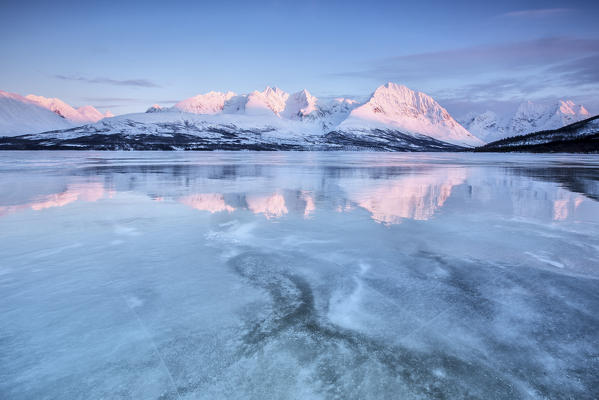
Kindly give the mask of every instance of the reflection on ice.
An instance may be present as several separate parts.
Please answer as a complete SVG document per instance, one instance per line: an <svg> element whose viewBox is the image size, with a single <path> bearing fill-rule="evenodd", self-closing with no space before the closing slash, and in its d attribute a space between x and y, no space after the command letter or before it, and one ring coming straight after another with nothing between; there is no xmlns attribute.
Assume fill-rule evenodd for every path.
<svg viewBox="0 0 599 400"><path fill-rule="evenodd" d="M286 203L285 196L280 193L274 193L270 195L266 195L247 193L240 196L235 196L230 200L235 201L236 207L227 204L223 194L215 193L206 193L186 196L179 199L180 202L197 210L206 211L213 213L225 211L232 212L238 209L246 209L255 214L259 214L263 215L268 219L280 218L284 215L289 213ZM302 191L297 193L288 193L289 196L296 195L294 203L303 203L298 205L303 208L299 209L307 219L316 209L313 197L309 192Z"/></svg>
<svg viewBox="0 0 599 400"><path fill-rule="evenodd" d="M594 398L599 367L599 285L599 162L596 157L481 155L374 154L162 153L24 153L0 154L0 397L14 399L49 398L237 399L500 398Z"/></svg>
<svg viewBox="0 0 599 400"><path fill-rule="evenodd" d="M316 210L314 199L311 193L306 191L302 191L302 199L305 201L306 205L304 211L304 217L307 218Z"/></svg>
<svg viewBox="0 0 599 400"><path fill-rule="evenodd" d="M562 196L567 198L558 199L554 200L553 213L553 219L557 221L562 221L567 219L569 215L572 215L581 204L585 201L584 197L580 195L576 195L562 191Z"/></svg>
<svg viewBox="0 0 599 400"><path fill-rule="evenodd" d="M13 205L0 205L0 216L7 214L11 214L19 211L29 209L38 211L49 208L58 207L62 207L77 201L94 202L104 197L113 197L114 191L105 188L102 182L89 182L87 183L69 184L65 191L58 193L40 196L35 200Z"/></svg>
<svg viewBox="0 0 599 400"><path fill-rule="evenodd" d="M236 209L225 203L224 197L222 194L214 193L207 193L205 194L198 194L186 196L180 199L181 203L185 204L195 209L203 211L209 211L210 213L214 213L224 211L231 212Z"/></svg>
<svg viewBox="0 0 599 400"><path fill-rule="evenodd" d="M369 211L375 221L387 224L395 224L400 223L402 219L427 220L432 217L436 210L442 207L451 194L452 188L463 183L466 179L466 173L465 169L446 168L435 170L408 174L380 182L376 181L371 182L369 187L358 187L349 191L349 198L359 206Z"/></svg>
<svg viewBox="0 0 599 400"><path fill-rule="evenodd" d="M285 203L285 199L280 193L273 193L275 194L265 196L257 195L247 195L246 199L248 207L254 214L263 214L267 219L280 217L288 213L288 210Z"/></svg>
<svg viewBox="0 0 599 400"><path fill-rule="evenodd" d="M163 168L149 167L90 167L96 177L105 175L104 182L80 182L78 178L73 182L67 183L67 188L57 193L30 196L21 204L0 204L0 216L28 209L40 211L46 208L61 207L79 201L92 202L104 197L111 198L118 192L138 192L160 202L166 199L172 199L195 209L212 213L247 210L273 220L297 212L308 218L319 208L347 213L365 209L374 221L388 225L397 224L406 219L426 221L441 210L456 188L461 187L462 193L453 196L455 200L489 204L502 202L494 211L511 213L516 216L562 220L573 218L582 203L596 197L599 187L591 177L564 174L560 169L555 171L558 185L546 182L552 177L541 169L521 168L505 169L503 175L488 175L480 176L481 169L453 165L439 166L429 164L422 168L407 167L343 168L336 170L328 165L321 175L314 173L304 175L298 186L286 177L287 170L270 169L236 165L219 167L209 166L193 169L169 165ZM239 177L251 177L222 188L221 180ZM181 176L188 180L184 187L169 186L180 181ZM568 187L583 188L585 192L571 192ZM201 192L195 188L199 185L210 190ZM168 177L166 184L155 178ZM124 180L120 179L130 175L132 179ZM144 178L136 180L138 174ZM154 192L157 187L161 192ZM511 203L512 209L506 208ZM172 187L176 192L170 193Z"/></svg>

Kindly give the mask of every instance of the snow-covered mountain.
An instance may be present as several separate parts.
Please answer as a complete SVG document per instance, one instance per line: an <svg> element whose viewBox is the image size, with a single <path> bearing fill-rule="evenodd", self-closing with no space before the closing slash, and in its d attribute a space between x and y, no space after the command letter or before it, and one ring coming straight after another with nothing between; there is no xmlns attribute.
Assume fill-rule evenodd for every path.
<svg viewBox="0 0 599 400"><path fill-rule="evenodd" d="M534 103L530 101L522 103L514 113L500 116L490 110L481 114L470 114L461 121L463 126L472 134L486 142L490 142L508 137L547 130L553 130L590 117L589 113L582 105L578 105L570 100L559 100L552 103Z"/></svg>
<svg viewBox="0 0 599 400"><path fill-rule="evenodd" d="M262 150L375 150L398 151L453 151L462 149L464 144L478 143L430 97L393 84L387 84L362 103L352 99L339 98L322 102L305 90L290 95L278 88L267 88L261 92L256 91L246 95L212 92L185 100L170 108L154 105L144 113L122 115L71 129L26 135L10 140L0 140L0 148L27 149L53 148L58 149L78 148L99 149L154 149L239 150L243 149ZM388 120L370 120L368 112L351 116L360 107L371 107L375 103ZM344 122L352 118L360 123L344 126ZM419 126L427 129L426 133L417 132ZM390 100L383 104L381 97Z"/></svg>
<svg viewBox="0 0 599 400"><path fill-rule="evenodd" d="M247 95L247 101L245 104L245 113L251 115L269 115L273 113L278 116L283 111L284 111L289 94L278 88L272 88L268 87L262 92L255 91Z"/></svg>
<svg viewBox="0 0 599 400"><path fill-rule="evenodd" d="M135 148L143 148L144 135L192 135L178 142L193 142L197 148L196 138L211 148L219 148L220 135L243 138L234 143L266 144L267 148L294 146L301 149L332 145L336 148L369 148L414 151L429 149L454 148L458 146L473 147L505 137L558 128L589 117L588 110L566 99L550 104L523 103L513 114L501 115L490 111L480 114L470 114L458 123L433 97L390 82L377 88L369 97L362 99L339 98L319 99L305 89L291 94L276 87L271 87L245 94L212 91L183 100L171 107L152 106L144 113L134 113L114 117L109 113L103 114L90 105L75 109L59 99L32 95L25 97L0 91L0 136L31 135L22 140L40 140L44 135L55 141L79 139L88 135L104 135L103 147L117 136L136 137ZM38 133L59 130L42 135Z"/></svg>
<svg viewBox="0 0 599 400"><path fill-rule="evenodd" d="M404 133L413 133L425 135L443 141L459 145L474 146L482 144L481 140L473 136L463 127L442 107L431 97L423 93L414 91L404 86L390 82L376 89L367 102L352 110L348 118L339 125L339 129L355 131L369 130L373 128L398 130Z"/></svg>
<svg viewBox="0 0 599 400"><path fill-rule="evenodd" d="M480 114L470 113L460 120L460 123L473 135L477 137L486 143L505 137L509 136L508 128L511 118L505 118L505 116L498 116L494 111L487 111Z"/></svg>
<svg viewBox="0 0 599 400"><path fill-rule="evenodd" d="M58 129L65 129L73 127L72 123L53 112L35 102L17 94L0 91L0 136L12 136Z"/></svg>
<svg viewBox="0 0 599 400"><path fill-rule="evenodd" d="M154 113L164 111L163 107L157 104L154 104L146 110L146 113Z"/></svg>
<svg viewBox="0 0 599 400"><path fill-rule="evenodd" d="M517 134L525 134L539 131L556 129L590 117L589 112L581 105L576 105L572 100L560 100L553 104L537 104L529 101L521 104L511 122L510 130Z"/></svg>
<svg viewBox="0 0 599 400"><path fill-rule="evenodd" d="M6 92L0 90L0 136L9 136L53 130L70 128L87 123L93 123L105 118L114 116L109 112L103 114L91 106L83 106L76 109L59 99L32 95L22 96L17 94Z"/></svg>
<svg viewBox="0 0 599 400"><path fill-rule="evenodd" d="M433 99L427 95L393 83L388 83L378 88L365 102L359 102L353 99L337 98L330 101L321 101L306 90L290 94L278 88L266 87L264 91L255 91L245 95L238 95L232 92L212 92L198 95L180 102L170 109L153 106L146 112L151 113L162 111L176 111L204 115L206 120L216 122L214 118L208 116L213 115L221 119L222 123L234 123L246 129L262 129L269 126L277 126L284 131L308 131L312 134L324 134L333 131L354 136L362 134L370 135L373 130L391 131L411 135L423 135L441 141L459 145L472 146L483 144L480 140L472 136ZM245 116L232 119L228 114L235 114Z"/></svg>
<svg viewBox="0 0 599 400"><path fill-rule="evenodd" d="M235 93L231 92L224 93L211 91L205 94L201 94L181 101L173 107L179 110L185 112L197 114L214 114L222 112L226 102L235 96Z"/></svg>
<svg viewBox="0 0 599 400"><path fill-rule="evenodd" d="M489 151L496 152L515 151L538 152L597 152L599 149L599 116L589 118L567 125L554 130L543 130L525 135L520 135L502 139L487 144L476 149L478 151Z"/></svg>
<svg viewBox="0 0 599 400"><path fill-rule="evenodd" d="M29 100L37 104L42 107L52 111L62 117L76 124L81 124L93 122L96 122L104 118L110 117L114 116L108 110L104 115L92 106L88 105L80 107L76 109L58 98L47 98L42 96L30 95L24 96Z"/></svg>
<svg viewBox="0 0 599 400"><path fill-rule="evenodd" d="M185 112L202 115L223 113L228 114L237 114L241 113L258 116L264 115L268 116L272 114L291 119L298 119L316 110L316 104L318 99L305 90L291 95L278 88L266 87L264 91L255 91L245 95L238 95L233 92L218 92L212 91L183 100L176 104L173 108ZM161 109L154 106L147 112L155 112Z"/></svg>
<svg viewBox="0 0 599 400"><path fill-rule="evenodd" d="M317 103L318 99L310 94L306 89L290 95L287 99L285 104L285 108L282 115L287 118L294 119L301 119L312 113L317 112L318 108Z"/></svg>

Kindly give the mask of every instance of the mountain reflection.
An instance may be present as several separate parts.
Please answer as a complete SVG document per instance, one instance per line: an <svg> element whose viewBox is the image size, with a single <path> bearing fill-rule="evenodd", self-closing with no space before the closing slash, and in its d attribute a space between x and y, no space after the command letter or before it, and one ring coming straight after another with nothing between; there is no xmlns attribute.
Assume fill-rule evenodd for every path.
<svg viewBox="0 0 599 400"><path fill-rule="evenodd" d="M557 221L562 220L566 220L585 200L583 196L569 196L569 198L554 201L553 214L553 219Z"/></svg>
<svg viewBox="0 0 599 400"><path fill-rule="evenodd" d="M371 186L349 189L349 198L360 207L369 211L373 220L386 224L398 224L404 219L427 220L433 216L436 211L442 207L450 196L454 187L465 182L467 176L465 169L438 169L425 174L411 174L380 182L374 181Z"/></svg>
<svg viewBox="0 0 599 400"><path fill-rule="evenodd" d="M94 202L104 197L113 197L114 191L104 187L103 183L99 182L88 182L90 183L69 184L67 189L61 192L37 197L35 200L15 205L0 206L0 216L10 214L29 209L37 211L55 207L62 207L77 201Z"/></svg>
<svg viewBox="0 0 599 400"><path fill-rule="evenodd" d="M180 198L178 201L195 209L212 213L222 212L223 211L232 212L236 210L248 210L255 214L259 214L269 219L279 218L289 213L288 202L292 207L292 212L300 214L307 218L315 209L315 203L310 193L302 191L297 191L281 190L281 191L266 195L249 193L239 194L227 194L227 200L224 194L209 193L201 194L196 194Z"/></svg>
<svg viewBox="0 0 599 400"><path fill-rule="evenodd" d="M197 210L206 211L213 213L224 211L231 212L236 209L225 203L224 195L216 193L207 193L205 194L198 194L194 195L186 196L180 199L180 202L193 208Z"/></svg>
<svg viewBox="0 0 599 400"><path fill-rule="evenodd" d="M599 178L595 168L570 167L532 168L470 164L429 162L425 163L349 163L335 167L333 162L309 164L231 164L229 159L223 165L201 164L177 165L170 162L153 165L114 165L99 163L64 173L43 174L31 177L27 184L20 185L21 177L0 190L0 216L28 210L39 212L52 208L59 208L79 202L91 204L101 199L110 199L116 196L140 195L153 201L154 207L166 207L178 203L202 212L232 214L245 211L269 220L296 217L304 219L329 218L331 213L367 217L374 222L386 225L400 224L404 220L426 221L441 214L441 210L455 213L490 212L508 217L513 216L558 221L572 220L593 211L599 191Z"/></svg>
<svg viewBox="0 0 599 400"><path fill-rule="evenodd" d="M314 199L311 193L304 191L302 191L302 198L306 203L306 205L304 209L304 217L307 218L316 210Z"/></svg>
<svg viewBox="0 0 599 400"><path fill-rule="evenodd" d="M268 196L260 196L250 195L246 197L248 207L254 214L263 214L267 219L280 217L288 213L288 210L285 203L285 198L279 192Z"/></svg>

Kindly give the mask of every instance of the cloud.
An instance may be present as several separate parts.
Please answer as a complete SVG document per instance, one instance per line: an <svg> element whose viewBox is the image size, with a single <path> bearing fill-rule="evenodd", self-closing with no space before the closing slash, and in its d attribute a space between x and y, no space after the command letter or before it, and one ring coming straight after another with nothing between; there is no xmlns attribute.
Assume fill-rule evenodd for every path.
<svg viewBox="0 0 599 400"><path fill-rule="evenodd" d="M58 79L72 81L78 81L87 83L98 84L105 84L119 86L131 86L135 87L156 88L160 87L159 85L149 80L145 79L134 79L120 80L108 78L101 77L93 78L89 78L78 76L71 76L56 74L58 75L53 76Z"/></svg>
<svg viewBox="0 0 599 400"><path fill-rule="evenodd" d="M599 91L599 40L556 37L509 43L454 49L445 51L411 54L375 60L361 70L337 73L341 77L356 77L380 82L395 81L430 94L452 113L460 114L479 107L482 111L489 109L514 107L522 101L546 98L588 98Z"/></svg>
<svg viewBox="0 0 599 400"><path fill-rule="evenodd" d="M118 104L108 104L106 105L95 105L94 107L97 109L110 109L121 108L126 106L128 105Z"/></svg>
<svg viewBox="0 0 599 400"><path fill-rule="evenodd" d="M515 11L510 12L499 15L503 17L518 18L535 18L544 17L557 16L576 11L575 9L567 8L549 8L545 9L535 9Z"/></svg>
<svg viewBox="0 0 599 400"><path fill-rule="evenodd" d="M502 79L498 79L482 82L472 83L453 88L436 91L436 97L456 100L487 101L493 99L511 97L520 93L533 93L543 88L548 82L540 82L531 80L526 77L518 77L520 78Z"/></svg>
<svg viewBox="0 0 599 400"><path fill-rule="evenodd" d="M94 107L98 109L109 109L111 110L133 106L138 107L138 111L143 111L152 104L157 104L166 105L178 103L181 100L165 100L157 101L152 99L117 97L85 97L81 99L86 102L94 103Z"/></svg>
<svg viewBox="0 0 599 400"><path fill-rule="evenodd" d="M82 100L93 102L139 102L146 101L141 99L136 98L132 98L110 97L86 97Z"/></svg>
<svg viewBox="0 0 599 400"><path fill-rule="evenodd" d="M426 78L441 76L445 78L466 76L470 78L473 74L484 74L499 70L520 70L544 66L569 59L599 54L599 39L544 38L534 40L503 44L480 46L443 51L404 55L378 60L372 63L370 67L360 71L341 72L332 75L373 78L379 80L400 80Z"/></svg>
<svg viewBox="0 0 599 400"><path fill-rule="evenodd" d="M543 96L568 97L586 93L589 89L599 90L599 39L581 39L558 37L508 43L405 55L376 60L361 71L340 72L332 75L344 77L357 77L378 82L394 81L428 93L439 100L446 100L450 102L481 102L525 100Z"/></svg>
<svg viewBox="0 0 599 400"><path fill-rule="evenodd" d="M553 65L547 68L547 73L558 76L563 82L565 84L577 86L599 83L599 54L594 54L589 56L579 58Z"/></svg>

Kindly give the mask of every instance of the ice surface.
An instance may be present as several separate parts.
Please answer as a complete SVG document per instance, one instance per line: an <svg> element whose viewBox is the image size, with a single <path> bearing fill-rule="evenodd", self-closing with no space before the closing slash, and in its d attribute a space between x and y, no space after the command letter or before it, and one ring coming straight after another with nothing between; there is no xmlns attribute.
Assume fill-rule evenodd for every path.
<svg viewBox="0 0 599 400"><path fill-rule="evenodd" d="M599 158L595 156L546 156L465 154L261 153L0 152L0 398L5 399L217 399L518 398L595 398L599 384Z"/></svg>

